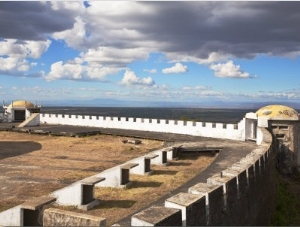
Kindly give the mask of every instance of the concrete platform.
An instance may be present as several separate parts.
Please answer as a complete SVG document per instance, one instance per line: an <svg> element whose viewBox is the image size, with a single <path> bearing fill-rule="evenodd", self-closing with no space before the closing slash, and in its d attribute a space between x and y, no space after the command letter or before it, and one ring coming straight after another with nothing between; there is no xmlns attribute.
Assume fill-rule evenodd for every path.
<svg viewBox="0 0 300 227"><path fill-rule="evenodd" d="M200 174L193 179L163 197L157 201L153 202L150 206L163 206L166 199L181 192L187 192L189 187L201 182L206 183L206 179L227 168L247 155L257 147L255 142L247 141L245 142L211 138L207 138L196 136L183 135L166 133L148 132L143 131L127 130L113 129L90 127L69 126L61 125L42 125L35 127L16 128L14 123L10 124L6 123L0 123L0 131L10 131L22 133L33 133L54 136L67 136L78 137L99 134L112 135L136 138L164 141L166 146L171 146L174 144L189 142L192 147L194 142L196 148L222 148L217 157L210 166L209 166ZM131 216L117 222L122 226L131 226Z"/></svg>

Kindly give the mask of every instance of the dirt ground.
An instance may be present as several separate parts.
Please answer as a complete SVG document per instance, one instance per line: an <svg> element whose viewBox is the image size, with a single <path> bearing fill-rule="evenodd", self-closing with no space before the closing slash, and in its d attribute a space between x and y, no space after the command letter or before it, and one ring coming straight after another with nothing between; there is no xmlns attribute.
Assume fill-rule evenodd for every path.
<svg viewBox="0 0 300 227"><path fill-rule="evenodd" d="M80 138L66 137L59 137L11 132L0 132L0 211L1 211L22 203L30 198L45 195L59 188L61 188L73 182L100 172L106 169L120 164L146 153L164 146L163 142L159 141L143 139L141 145L125 144L121 141L127 138L107 135L98 135ZM85 213L93 215L100 216L107 219L107 225L111 225L120 219L125 217L131 214L150 203L184 183L199 173L204 169L216 158L202 154L191 154L182 156L178 161L171 161L169 166L153 166L154 174L149 176L130 175L132 185L129 189L95 188L95 197L101 200L100 205ZM71 207L61 207L62 209L75 210L78 212L84 212Z"/></svg>
<svg viewBox="0 0 300 227"><path fill-rule="evenodd" d="M100 172L106 169L120 164L128 160L135 158L156 148L162 147L164 143L157 141L143 140L141 145L123 144L121 137L99 135L81 138L44 136L42 135L31 135L23 133L7 132L0 132L0 211L20 203L30 198L43 195L65 186L75 181Z"/></svg>

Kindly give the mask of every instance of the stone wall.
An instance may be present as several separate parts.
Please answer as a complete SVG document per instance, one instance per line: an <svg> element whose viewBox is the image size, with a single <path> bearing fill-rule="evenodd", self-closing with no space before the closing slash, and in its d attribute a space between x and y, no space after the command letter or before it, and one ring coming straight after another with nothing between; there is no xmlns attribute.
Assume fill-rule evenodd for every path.
<svg viewBox="0 0 300 227"><path fill-rule="evenodd" d="M182 218L181 223L173 223L173 225L179 224L186 225L270 225L271 216L275 208L274 202L276 186L275 173L275 160L277 149L276 145L272 141L272 135L264 128L258 128L258 133L261 137L259 146L244 158L227 169L223 170L222 172L207 179L207 183L200 183L189 188L188 192L186 193L180 193L166 200L165 206L172 209L182 211ZM139 213L132 216L132 225L146 221L147 225L157 225L154 223L149 223L152 214L148 212L149 217L145 217ZM187 193L196 195L200 197L190 197ZM202 211L202 215L194 215ZM201 202L204 197L206 202ZM136 221L138 218L145 219Z"/></svg>
<svg viewBox="0 0 300 227"><path fill-rule="evenodd" d="M53 208L49 208L44 211L43 220L43 226L106 226L106 219L89 215L72 212Z"/></svg>
<svg viewBox="0 0 300 227"><path fill-rule="evenodd" d="M40 114L40 122L46 124L52 124L71 125L95 127L125 129L147 131L171 133L180 134L185 134L189 135L206 137L228 139L245 141L245 119L241 120L237 125L233 124L216 123L206 122L198 122L174 120L157 119L139 118L111 117L80 115L49 114Z"/></svg>
<svg viewBox="0 0 300 227"><path fill-rule="evenodd" d="M200 183L193 186L185 193L180 193L166 200L165 207L151 207L132 216L132 225L162 225L166 224L179 225L268 225L274 208L275 188L275 164L276 160L277 146L272 139L272 135L264 128L257 127L257 143L259 146L249 154L238 162L218 174L208 178L206 183ZM80 225L86 225L81 216L77 217L78 214L72 214L64 211L50 210L45 210L44 215L44 225L55 225L47 220L63 220L67 217L75 223L80 223ZM15 226L20 225L24 222L21 207L19 206L0 213L0 225L11 225ZM82 182L77 182L65 188L73 203L77 194L78 205L82 199ZM160 155L162 150L152 152L153 163L155 159L161 160ZM152 215L156 213L152 210L160 211L164 211L164 215L152 217ZM134 159L134 163L141 163L145 157L138 159ZM98 225L103 225L103 220L101 219ZM84 217L90 221L92 217ZM56 202L61 203L58 197ZM64 192L62 197L66 197ZM61 189L54 192L58 193ZM189 127L184 125L180 127ZM69 201L66 204L70 206Z"/></svg>

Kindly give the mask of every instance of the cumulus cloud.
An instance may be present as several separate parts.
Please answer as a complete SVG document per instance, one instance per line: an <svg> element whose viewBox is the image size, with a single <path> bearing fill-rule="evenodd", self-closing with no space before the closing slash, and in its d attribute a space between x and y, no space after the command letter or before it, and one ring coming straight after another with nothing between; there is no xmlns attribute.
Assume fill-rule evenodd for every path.
<svg viewBox="0 0 300 227"><path fill-rule="evenodd" d="M176 53L166 53L166 57L168 60L169 58L171 62L179 62L177 61L186 62L194 62L199 64L206 65L217 62L219 62L227 60L231 57L229 54L227 54L216 52L211 52L213 53L209 53L207 57L196 57L192 55L188 55Z"/></svg>
<svg viewBox="0 0 300 227"><path fill-rule="evenodd" d="M253 76L248 73L241 70L239 65L236 65L232 62L234 61L227 61L229 62L214 64L210 65L210 70L211 68L214 72L215 76L219 77L228 78L252 78L256 76Z"/></svg>
<svg viewBox="0 0 300 227"><path fill-rule="evenodd" d="M121 68L136 60L147 59L150 52L159 52L164 53L169 61L176 62L194 62L207 65L220 62L232 58L253 58L261 54L287 56L299 56L300 50L300 31L299 20L300 2L211 2L207 1L183 2L142 2L120 1L89 1L90 7L86 8L83 2L56 1L48 2L0 2L0 37L6 40L15 39L14 49L10 49L11 54L23 56L26 51L23 44L19 46L15 45L25 42L30 46L29 41L41 41L47 43L33 43L34 47L29 47L33 51L25 57L39 58L46 49L49 37L65 41L68 46L81 51L81 56L88 65L99 64L101 72L104 66L111 68ZM224 69L224 65L212 64L215 74L224 77L248 77L249 75L239 69ZM178 67L178 69L173 69L173 72L185 72L185 67ZM232 73L224 73L221 68ZM10 57L22 59L11 55ZM89 77L87 73L84 78Z"/></svg>
<svg viewBox="0 0 300 227"><path fill-rule="evenodd" d="M82 48L80 46L87 36L85 28L85 24L80 17L76 17L75 19L76 21L73 26L72 28L62 31L53 33L52 38L59 40L57 39L63 40L70 46L74 48L78 49Z"/></svg>
<svg viewBox="0 0 300 227"><path fill-rule="evenodd" d="M16 1L10 2L0 1L0 37L5 38L11 39L26 40L46 40L48 35L54 32L63 31L73 26L74 20L74 15L79 13L78 7L75 9L65 7L68 3L57 3L56 1L50 2L34 2ZM72 2L72 5L71 3L68 4L74 6L73 7L79 3ZM59 4L61 6L56 7ZM65 5L63 8L63 4Z"/></svg>
<svg viewBox="0 0 300 227"><path fill-rule="evenodd" d="M8 56L16 58L24 58L28 57L33 58L40 58L43 53L48 49L51 43L51 41L50 40L40 41L25 41L19 42L18 40L14 39L6 39L2 41L0 41L0 56Z"/></svg>
<svg viewBox="0 0 300 227"><path fill-rule="evenodd" d="M16 58L8 57L6 58L0 58L0 71L4 72L21 71L26 71L30 69L29 65L27 61L23 59L21 60L20 60Z"/></svg>
<svg viewBox="0 0 300 227"><path fill-rule="evenodd" d="M93 62L101 64L110 65L116 67L126 67L128 63L132 62L135 59L142 59L146 60L149 54L143 47L139 48L121 49L113 47L99 47L95 49L90 49L86 52L81 53L81 56L84 61L89 62Z"/></svg>
<svg viewBox="0 0 300 227"><path fill-rule="evenodd" d="M39 58L48 48L51 42L49 40L43 41L26 41L20 42L14 39L8 39L0 41L0 72L7 74L8 75L37 77L41 76L41 72L31 73L25 73L30 70L30 68L35 66L37 63L29 63L27 59L28 57L33 58Z"/></svg>
<svg viewBox="0 0 300 227"><path fill-rule="evenodd" d="M155 83L153 79L151 77L143 78L138 77L134 72L128 69L127 69L124 74L123 78L121 82L121 84L126 85L136 85L149 86L153 86Z"/></svg>
<svg viewBox="0 0 300 227"><path fill-rule="evenodd" d="M176 63L175 65L169 68L166 68L162 70L163 73L168 74L183 73L187 72L188 70L187 66L184 65L180 63Z"/></svg>
<svg viewBox="0 0 300 227"><path fill-rule="evenodd" d="M59 79L78 80L97 80L104 81L106 76L110 74L114 74L122 69L108 67L94 64L95 65L86 65L84 61L83 62L81 58L77 58L72 61L66 62L68 63L64 63L61 61L57 62L51 65L51 69L50 71L45 77L46 80L51 81Z"/></svg>

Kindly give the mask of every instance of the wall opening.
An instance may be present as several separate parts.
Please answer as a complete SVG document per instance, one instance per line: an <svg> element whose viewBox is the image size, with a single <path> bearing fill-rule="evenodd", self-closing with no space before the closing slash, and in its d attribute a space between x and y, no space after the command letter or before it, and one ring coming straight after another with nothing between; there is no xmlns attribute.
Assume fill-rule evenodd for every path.
<svg viewBox="0 0 300 227"><path fill-rule="evenodd" d="M39 210L32 210L26 209L22 209L23 211L23 226L41 226L41 225L38 220L39 220L39 216L40 214Z"/></svg>
<svg viewBox="0 0 300 227"><path fill-rule="evenodd" d="M25 110L15 110L14 113L14 120L17 121L24 121L25 119Z"/></svg>
<svg viewBox="0 0 300 227"><path fill-rule="evenodd" d="M87 204L93 201L94 199L94 197L93 193L94 187L93 189L94 185L82 185L82 205L83 205Z"/></svg>

